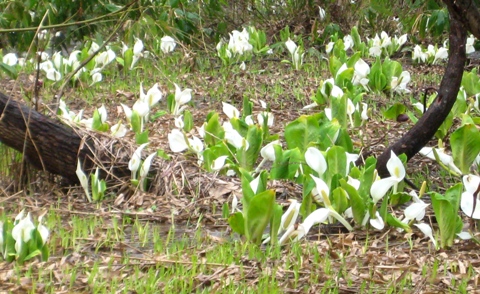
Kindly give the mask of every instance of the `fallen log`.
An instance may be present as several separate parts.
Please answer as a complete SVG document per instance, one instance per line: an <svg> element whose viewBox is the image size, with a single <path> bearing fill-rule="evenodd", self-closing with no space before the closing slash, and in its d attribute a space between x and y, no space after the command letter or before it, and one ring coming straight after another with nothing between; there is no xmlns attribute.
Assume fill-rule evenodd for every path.
<svg viewBox="0 0 480 294"><path fill-rule="evenodd" d="M100 166L103 171L111 175L122 177L129 174L127 163L115 165L119 157L106 147L115 145L118 141L111 138L103 139L101 134L92 136L87 132L65 125L38 112L0 92L0 142L22 153L27 162L31 163L35 168L61 176L70 183L78 183L78 178L76 174L77 163L79 159L84 170L88 171L95 166ZM133 146L123 155L129 158ZM106 140L111 142L105 144Z"/></svg>

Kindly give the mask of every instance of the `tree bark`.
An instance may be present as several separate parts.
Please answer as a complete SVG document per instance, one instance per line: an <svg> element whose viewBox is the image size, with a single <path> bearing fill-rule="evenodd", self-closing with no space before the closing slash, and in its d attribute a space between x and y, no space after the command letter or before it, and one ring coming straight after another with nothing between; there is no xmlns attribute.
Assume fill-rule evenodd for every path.
<svg viewBox="0 0 480 294"><path fill-rule="evenodd" d="M84 166L89 167L93 166L93 146L88 139L82 139L74 130L47 117L10 98L4 94L0 92L0 141L6 145L24 154L25 158L38 169L62 176L72 183L78 183L78 179L76 175L77 160L80 159Z"/></svg>
<svg viewBox="0 0 480 294"><path fill-rule="evenodd" d="M449 49L449 57L446 70L440 85L438 92L438 96L422 117L418 121L403 137L385 150L377 159L377 168L379 176L383 178L391 175L385 166L391 155L391 151L398 155L403 153L410 159L424 147L430 140L446 118L451 110L456 100L461 83L464 68L466 60L466 48L467 28L472 30L476 35L480 33L478 29L478 18L474 23L468 16L480 15L476 6L470 1L443 0L449 10L450 20ZM475 25L476 31L472 29Z"/></svg>

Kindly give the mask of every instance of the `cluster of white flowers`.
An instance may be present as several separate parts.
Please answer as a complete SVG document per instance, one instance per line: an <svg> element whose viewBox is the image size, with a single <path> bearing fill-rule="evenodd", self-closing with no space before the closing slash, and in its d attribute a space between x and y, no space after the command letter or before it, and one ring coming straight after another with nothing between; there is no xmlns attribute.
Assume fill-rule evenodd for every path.
<svg viewBox="0 0 480 294"><path fill-rule="evenodd" d="M386 51L386 55L390 55L397 51L406 43L407 39L407 33L399 37L395 36L392 39L386 32L382 31L379 38L377 33L374 38L368 40L369 46L369 55L375 57L382 55L382 51Z"/></svg>
<svg viewBox="0 0 480 294"><path fill-rule="evenodd" d="M15 252L9 252L9 247L4 245L6 241L4 236L6 232L4 232L4 226L2 222L0 222L0 247L1 253L4 259L6 259L8 255L15 254L18 256L22 251L22 248L32 239L34 230L37 230L40 235L42 247L43 247L48 239L49 235L49 231L43 223L43 219L44 215L38 216L38 223L37 227L33 222L29 211L25 216L25 210L22 210L16 217L14 221L14 226L12 230L11 235L15 241ZM38 244L33 244L32 246L39 250Z"/></svg>
<svg viewBox="0 0 480 294"><path fill-rule="evenodd" d="M421 45L416 45L413 50L412 59L416 62L420 63L424 63L435 64L442 60L444 60L448 58L448 50L445 46L438 48L437 47L432 45L428 45L427 50L422 49Z"/></svg>
<svg viewBox="0 0 480 294"><path fill-rule="evenodd" d="M242 55L253 50L253 46L250 42L250 37L249 33L245 27L241 32L234 29L229 35L230 37L227 45L223 40L220 40L216 47L218 54L222 59L229 59L237 55ZM242 67L246 66L243 63Z"/></svg>
<svg viewBox="0 0 480 294"><path fill-rule="evenodd" d="M252 51L254 47L250 44L249 39L249 34L245 27L242 31L243 32L236 31L238 30L233 30L232 33L229 33L230 38L228 44L228 50L230 50L233 54L237 54L241 55L245 53L245 52Z"/></svg>

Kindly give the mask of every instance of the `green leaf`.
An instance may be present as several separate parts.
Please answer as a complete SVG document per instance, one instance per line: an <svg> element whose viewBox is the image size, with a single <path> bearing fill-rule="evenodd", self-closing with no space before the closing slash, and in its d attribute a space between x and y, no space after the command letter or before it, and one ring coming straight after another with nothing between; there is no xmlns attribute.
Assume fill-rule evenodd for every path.
<svg viewBox="0 0 480 294"><path fill-rule="evenodd" d="M249 127L246 139L249 143L249 147L246 151L244 147L243 149L237 151L237 157L240 167L241 167L247 170L252 170L257 160L262 146L263 140L263 135L262 128L257 125L253 125Z"/></svg>
<svg viewBox="0 0 480 294"><path fill-rule="evenodd" d="M452 112L449 112L446 119L443 122L436 132L435 135L436 138L441 139L445 138L447 135L453 123L453 121L454 117Z"/></svg>
<svg viewBox="0 0 480 294"><path fill-rule="evenodd" d="M249 205L248 211L246 211L245 228L247 239L248 240L256 244L260 244L264 230L269 223L272 216L275 202L275 190L268 190L258 194L253 197Z"/></svg>
<svg viewBox="0 0 480 294"><path fill-rule="evenodd" d="M335 120L331 121L328 120L322 123L319 128L318 132L319 136L319 147L321 150L325 150L330 147L334 145L335 145L336 141L335 138L338 134L341 128L340 124L339 124L338 120L334 119ZM316 141L311 141L314 142Z"/></svg>
<svg viewBox="0 0 480 294"><path fill-rule="evenodd" d="M343 62L336 57L338 56L335 52L341 51L340 50L341 48L340 47L344 47L343 45L343 41L340 40L336 42L333 51L334 51L329 60L329 64L330 74L331 72L332 76L335 76L341 66L342 66ZM341 42L341 46L340 45Z"/></svg>
<svg viewBox="0 0 480 294"><path fill-rule="evenodd" d="M294 179L295 176L299 168L301 163L303 160L303 156L300 151L298 147L293 149L287 150L285 156L289 158L288 167L288 174L287 179Z"/></svg>
<svg viewBox="0 0 480 294"><path fill-rule="evenodd" d="M390 213L387 213L386 223L391 226L403 229L404 230L407 232L411 232L411 229L409 225L404 223Z"/></svg>
<svg viewBox="0 0 480 294"><path fill-rule="evenodd" d="M289 160L288 151L285 152L285 157L281 146L279 145L275 145L273 146L275 153L275 160L273 163L270 173L270 177L273 179L287 179L287 178L289 174L289 166L288 164Z"/></svg>
<svg viewBox="0 0 480 294"><path fill-rule="evenodd" d="M391 206L397 206L405 203L411 200L411 198L412 198L410 194L403 192L400 192L390 195L389 200Z"/></svg>
<svg viewBox="0 0 480 294"><path fill-rule="evenodd" d="M275 244L278 240L278 232L280 227L281 219L283 212L282 206L281 206L276 203L274 203L273 214L271 218L270 225L270 240L271 244Z"/></svg>
<svg viewBox="0 0 480 294"><path fill-rule="evenodd" d="M359 195L365 200L363 201L367 201L372 198L370 196L370 191L372 184L374 180L374 176L376 168L376 162L377 162L376 158L375 158L371 156L366 159L365 166L363 171L363 175L359 178L360 182L361 182L359 190Z"/></svg>
<svg viewBox="0 0 480 294"><path fill-rule="evenodd" d="M175 103L176 103L175 99L175 95L173 93L169 93L166 98L167 102L167 108L170 113L174 113L173 112L175 108Z"/></svg>
<svg viewBox="0 0 480 294"><path fill-rule="evenodd" d="M400 63L396 61L391 60L388 58L386 58L383 63L382 68L382 72L383 72L385 76L387 81L389 82L391 81L393 77L398 77L401 75L402 71L402 67Z"/></svg>
<svg viewBox="0 0 480 294"><path fill-rule="evenodd" d="M133 61L133 50L134 49L130 48L126 50L124 54L124 69L125 71L129 71L132 63Z"/></svg>
<svg viewBox="0 0 480 294"><path fill-rule="evenodd" d="M358 52L358 46L362 43L361 38L358 32L358 29L355 25L351 30L350 36L351 35L354 42L355 48Z"/></svg>
<svg viewBox="0 0 480 294"><path fill-rule="evenodd" d="M440 232L440 244L441 248L447 248L452 246L459 226L457 222L462 220L458 218L458 207L462 192L462 184L457 184L446 191L445 196L438 193L432 193L431 196L433 209L436 217Z"/></svg>
<svg viewBox="0 0 480 294"><path fill-rule="evenodd" d="M357 190L353 187L347 183L348 182L341 178L340 183L341 187L346 191L349 196L350 200L350 205L351 203L353 217L356 224L361 224L363 220L366 213L366 209L365 200L359 195Z"/></svg>
<svg viewBox="0 0 480 294"><path fill-rule="evenodd" d="M348 128L347 111L347 102L348 98L347 95L345 95L338 99L334 97L331 101L331 108L333 121L337 120L340 126L344 128Z"/></svg>
<svg viewBox="0 0 480 294"><path fill-rule="evenodd" d="M464 72L462 79L461 85L463 86L467 94L467 96L473 96L478 93L480 93L480 79L477 74L476 70L472 70L471 72Z"/></svg>
<svg viewBox="0 0 480 294"><path fill-rule="evenodd" d="M335 77L335 84L342 88L348 84L349 82L350 84L354 74L354 69L352 68L348 68L336 76Z"/></svg>
<svg viewBox="0 0 480 294"><path fill-rule="evenodd" d="M31 252L25 257L24 261L27 261L37 256L42 255L42 252L39 250L37 249Z"/></svg>
<svg viewBox="0 0 480 294"><path fill-rule="evenodd" d="M346 152L352 153L353 151L353 143L347 129L343 128L342 127L339 131L337 139L335 143L335 144L344 148Z"/></svg>
<svg viewBox="0 0 480 294"><path fill-rule="evenodd" d="M248 133L250 127L254 127L253 126L249 126L246 122L237 118L233 118L229 120L234 130L235 129L242 137L246 137Z"/></svg>
<svg viewBox="0 0 480 294"><path fill-rule="evenodd" d="M149 142L148 130L143 131L145 132L140 133L136 133L135 135L136 143L140 145Z"/></svg>
<svg viewBox="0 0 480 294"><path fill-rule="evenodd" d="M218 113L213 113L208 120L206 125L205 128L205 135L204 140L207 146L213 146L215 145L224 138L224 134L225 134L224 130L219 121L219 117Z"/></svg>
<svg viewBox="0 0 480 294"><path fill-rule="evenodd" d="M183 130L187 133L191 131L193 127L193 116L191 112L189 110L185 110L183 114L183 118L184 126Z"/></svg>
<svg viewBox="0 0 480 294"><path fill-rule="evenodd" d="M163 150L162 149L158 149L157 152L157 156L161 158L166 160L170 160L171 159L170 155Z"/></svg>
<svg viewBox="0 0 480 294"><path fill-rule="evenodd" d="M228 202L224 202L224 204L222 206L222 217L228 220L230 212L230 208L229 207Z"/></svg>
<svg viewBox="0 0 480 294"><path fill-rule="evenodd" d="M244 209L248 209L248 206L251 200L254 196L255 194L250 185L250 183L253 179L253 178L249 172L242 168L240 168L239 171L241 175L241 183L243 196L242 198L242 202L244 206Z"/></svg>
<svg viewBox="0 0 480 294"><path fill-rule="evenodd" d="M471 166L473 162L477 156L480 152L480 133L475 125L471 124L466 124L454 131L450 137L450 141L452 150L452 154L454 161L455 165L461 170L463 174L468 174Z"/></svg>
<svg viewBox="0 0 480 294"><path fill-rule="evenodd" d="M336 187L332 192L332 197L331 202L334 209L336 211L341 214L342 213L349 207L349 201L347 197L347 192L341 187Z"/></svg>
<svg viewBox="0 0 480 294"><path fill-rule="evenodd" d="M16 79L18 75L18 73L15 67L11 66L8 65L2 62L0 62L0 70L4 72L12 79Z"/></svg>
<svg viewBox="0 0 480 294"><path fill-rule="evenodd" d="M397 120L397 118L400 114L404 114L406 110L406 109L405 105L397 102L386 110L383 114L386 119Z"/></svg>
<svg viewBox="0 0 480 294"><path fill-rule="evenodd" d="M309 215L316 209L316 205L314 202L311 191L312 191L315 186L315 184L311 177L307 177L306 182L303 186L303 190L302 192L303 196L303 200L300 209L300 214L304 219Z"/></svg>
<svg viewBox="0 0 480 294"><path fill-rule="evenodd" d="M304 153L307 147L310 142L315 142L320 139L319 132L319 127L318 121L315 116L309 115L311 116L302 115L297 119L286 126L285 131L285 139L287 143L288 149L299 148L302 153Z"/></svg>
<svg viewBox="0 0 480 294"><path fill-rule="evenodd" d="M228 218L228 222L233 231L241 235L245 235L245 227L243 214L241 212L237 212L233 214Z"/></svg>
<svg viewBox="0 0 480 294"><path fill-rule="evenodd" d="M142 122L143 118L139 116L137 112L136 111L132 111L132 114L130 119L130 123L132 127L132 130L136 133L140 133L142 130Z"/></svg>
<svg viewBox="0 0 480 294"><path fill-rule="evenodd" d="M352 55L346 63L348 68L354 68L354 67L357 62L361 57L361 52L356 52L356 53ZM354 38L354 42L356 43L356 41ZM360 40L359 42L361 42ZM353 39L353 36L352 37Z"/></svg>
<svg viewBox="0 0 480 294"><path fill-rule="evenodd" d="M244 96L243 99L243 106L242 113L242 117L244 120L247 116L252 114L253 106L253 102L250 101L247 96Z"/></svg>
<svg viewBox="0 0 480 294"><path fill-rule="evenodd" d="M341 175L343 177L347 176L346 175L347 160L346 153L343 147L337 146L333 146L327 151L326 158L328 169L328 174L332 175L337 174Z"/></svg>

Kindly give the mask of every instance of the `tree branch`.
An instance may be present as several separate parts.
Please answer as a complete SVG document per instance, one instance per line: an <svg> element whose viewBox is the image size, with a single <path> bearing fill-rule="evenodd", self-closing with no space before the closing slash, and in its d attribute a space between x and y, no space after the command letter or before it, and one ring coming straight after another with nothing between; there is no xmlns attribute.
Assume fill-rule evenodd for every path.
<svg viewBox="0 0 480 294"><path fill-rule="evenodd" d="M377 168L380 178L391 176L385 166L391 155L391 151L398 155L403 153L407 155L407 160L411 159L423 147L428 143L450 112L456 100L461 83L466 57L465 49L467 34L467 26L464 24L465 20L464 16L466 12L465 9L469 6L467 14L472 15L480 14L474 4L468 1L442 0L447 6L450 15L449 56L447 67L438 91L438 95L436 99L425 113L411 129L398 141L385 150L377 159Z"/></svg>

